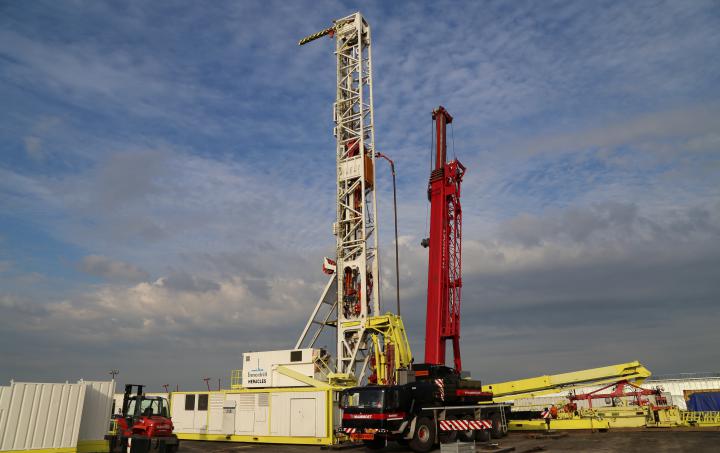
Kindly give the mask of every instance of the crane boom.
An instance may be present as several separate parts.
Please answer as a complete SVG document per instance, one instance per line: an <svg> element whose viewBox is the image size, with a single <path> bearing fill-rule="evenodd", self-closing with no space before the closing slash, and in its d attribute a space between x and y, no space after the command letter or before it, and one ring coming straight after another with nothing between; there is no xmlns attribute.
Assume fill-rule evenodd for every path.
<svg viewBox="0 0 720 453"><path fill-rule="evenodd" d="M484 386L489 390L493 392L493 402L511 401L520 398L529 398L547 394L589 386L613 383L620 381L633 381L639 385L652 374L638 361L634 361L620 364L553 375L548 375L498 383Z"/></svg>
<svg viewBox="0 0 720 453"><path fill-rule="evenodd" d="M447 162L446 127L454 118L441 106L434 110L432 116L435 122L436 148L435 165L430 176L428 194L431 203L430 224L430 238L422 243L429 248L428 281L425 352L425 363L445 366L446 340L452 340L454 356L454 367L458 373L462 370L459 342L460 335L461 281L461 263L462 211L460 201L461 182L466 169L457 159Z"/></svg>

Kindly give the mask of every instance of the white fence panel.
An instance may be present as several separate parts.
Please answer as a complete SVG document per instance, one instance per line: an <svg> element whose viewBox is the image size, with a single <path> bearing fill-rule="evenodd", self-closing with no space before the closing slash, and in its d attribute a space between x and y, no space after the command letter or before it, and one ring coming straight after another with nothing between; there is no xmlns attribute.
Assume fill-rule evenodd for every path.
<svg viewBox="0 0 720 453"><path fill-rule="evenodd" d="M102 440L107 432L112 408L115 385L115 381L82 381L86 386L86 391L79 434L79 440Z"/></svg>
<svg viewBox="0 0 720 453"><path fill-rule="evenodd" d="M76 448L79 433L86 389L86 385L82 383L71 384L31 383L11 382L10 387L4 387L0 396L0 450L18 450L60 448Z"/></svg>

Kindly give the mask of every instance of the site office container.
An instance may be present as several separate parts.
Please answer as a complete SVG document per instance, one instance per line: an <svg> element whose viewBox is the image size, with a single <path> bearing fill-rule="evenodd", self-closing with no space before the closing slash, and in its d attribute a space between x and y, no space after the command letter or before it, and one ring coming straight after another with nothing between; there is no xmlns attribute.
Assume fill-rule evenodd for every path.
<svg viewBox="0 0 720 453"><path fill-rule="evenodd" d="M181 439L194 440L322 445L333 444L333 421L340 421L340 411L336 403L336 392L331 389L321 389L314 387L288 387L283 388L223 390L204 392L171 392L170 397L171 415L177 436Z"/></svg>

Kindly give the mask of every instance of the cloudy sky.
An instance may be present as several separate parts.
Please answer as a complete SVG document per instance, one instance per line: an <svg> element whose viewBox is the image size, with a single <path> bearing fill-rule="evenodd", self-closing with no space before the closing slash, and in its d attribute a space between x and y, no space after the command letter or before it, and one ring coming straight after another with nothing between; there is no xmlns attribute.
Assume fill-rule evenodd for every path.
<svg viewBox="0 0 720 453"><path fill-rule="evenodd" d="M325 283L320 260L334 252L334 142L331 118L335 72L332 40L326 38L299 49L297 40L360 8L372 26L377 146L398 164L402 304L415 356L422 359L427 254L418 244L427 231L427 182L432 108L442 103L454 116L450 149L468 168L464 189L464 244L463 359L474 376L491 381L640 360L656 373L720 371L720 58L720 5L716 1L654 2L363 2L362 6L348 2L36 2L0 2L0 325L0 381L105 378L109 369L120 369L119 381L202 388L201 377L223 378L239 366L242 351L291 348ZM378 167L384 306L394 307L391 189L388 170Z"/></svg>

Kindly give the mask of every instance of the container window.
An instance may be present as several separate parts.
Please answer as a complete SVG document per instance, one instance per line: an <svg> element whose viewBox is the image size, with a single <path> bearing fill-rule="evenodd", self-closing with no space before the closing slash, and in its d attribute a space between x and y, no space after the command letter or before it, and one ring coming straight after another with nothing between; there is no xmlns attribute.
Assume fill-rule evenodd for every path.
<svg viewBox="0 0 720 453"><path fill-rule="evenodd" d="M291 351L290 358L291 362L301 362L302 360L302 351Z"/></svg>
<svg viewBox="0 0 720 453"><path fill-rule="evenodd" d="M194 411L195 409L195 395L193 394L186 394L185 397L185 410L188 411Z"/></svg>
<svg viewBox="0 0 720 453"><path fill-rule="evenodd" d="M198 411L206 411L208 408L208 394L202 394L198 395Z"/></svg>

